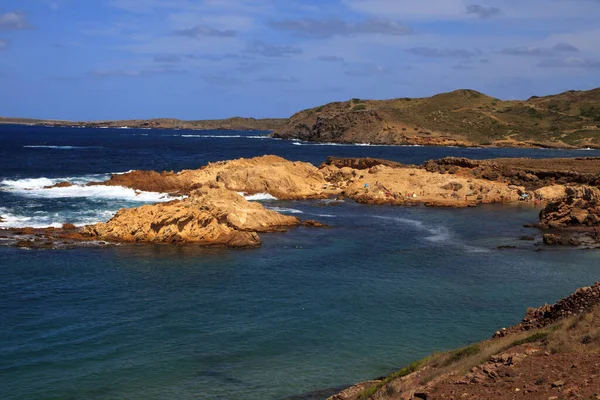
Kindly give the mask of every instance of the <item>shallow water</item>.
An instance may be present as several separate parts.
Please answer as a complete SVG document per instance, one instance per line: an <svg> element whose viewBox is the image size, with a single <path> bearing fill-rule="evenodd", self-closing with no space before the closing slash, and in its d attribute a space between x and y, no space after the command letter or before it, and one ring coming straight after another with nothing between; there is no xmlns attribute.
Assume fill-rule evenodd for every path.
<svg viewBox="0 0 600 400"><path fill-rule="evenodd" d="M538 210L529 207L489 206L457 210L358 205L352 202L328 204L325 201L264 201L262 204L305 219L317 219L330 225L328 230L301 227L286 232L261 235L264 245L258 250L201 249L194 246L119 246L105 249L31 251L0 247L0 397L4 399L280 399L383 375L433 351L457 347L492 335L497 328L518 322L528 307L553 302L580 286L592 284L600 275L599 253L592 251L536 251L540 235L522 225L535 220ZM373 146L316 146L268 139L247 139L257 133L232 133L239 137L185 138L183 132L0 127L0 181L77 177L81 182L103 176L106 172L165 167L168 170L195 167L212 160L275 153L290 158L318 163L328 155L368 155L415 163L452 154L483 158L502 155L562 156L587 152L373 147ZM0 193L0 205L12 215L37 219L37 222L92 221L94 218L106 219L114 209L143 202L122 193L103 197L97 194L41 196L6 184ZM523 234L538 236L538 242L521 242L516 239ZM24 147L23 146L72 146L73 149ZM498 250L499 245L515 245L517 250ZM227 132L212 132L212 136L227 136Z"/></svg>

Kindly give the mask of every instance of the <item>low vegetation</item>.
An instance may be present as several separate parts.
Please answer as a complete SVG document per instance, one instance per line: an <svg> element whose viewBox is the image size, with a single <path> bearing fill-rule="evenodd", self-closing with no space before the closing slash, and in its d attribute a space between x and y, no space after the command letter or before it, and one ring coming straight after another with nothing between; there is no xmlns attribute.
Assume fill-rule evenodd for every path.
<svg viewBox="0 0 600 400"><path fill-rule="evenodd" d="M475 367L486 363L492 356L506 352L519 346L528 345L537 346L543 351L553 354L600 354L600 307L596 306L592 311L577 315L541 329L533 330L477 343L452 351L435 353L410 365L390 374L379 382L368 387L357 397L362 400L375 398L380 399L391 398L398 391L388 384L419 371L418 379L416 385L424 385L433 380L444 375L451 375L458 378L465 375Z"/></svg>
<svg viewBox="0 0 600 400"><path fill-rule="evenodd" d="M509 146L519 143L532 146L565 147L579 147L600 146L600 88L587 91L571 91L552 96L534 97L524 101L503 101L472 90L458 90L425 98L402 98L387 100L367 100L355 98L345 102L333 103L318 107L318 115L303 111L292 116L284 126L274 133L278 137L320 141L333 141L402 144L424 138L426 144L450 140L467 145L483 145L487 144ZM352 113L366 108L372 113ZM319 117L318 129L311 131ZM427 138L419 132L428 132Z"/></svg>

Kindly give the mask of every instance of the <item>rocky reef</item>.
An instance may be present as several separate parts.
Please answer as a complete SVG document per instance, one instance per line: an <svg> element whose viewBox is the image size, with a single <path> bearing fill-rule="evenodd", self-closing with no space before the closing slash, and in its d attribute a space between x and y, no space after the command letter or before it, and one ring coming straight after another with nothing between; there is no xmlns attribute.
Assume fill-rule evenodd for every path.
<svg viewBox="0 0 600 400"><path fill-rule="evenodd" d="M399 206L420 205L435 207L469 207L481 204L526 202L547 205L540 215L540 228L583 227L587 236L583 239L564 238L555 232L547 232L543 241L548 244L594 244L589 230L600 222L599 189L600 159L590 158L538 160L525 159L472 160L452 157L426 162L422 167L385 160L368 158L329 158L318 167L308 163L290 161L277 156L267 155L261 157L215 162L194 170L172 171L135 171L111 176L107 181L87 184L128 187L135 190L167 193L179 196L180 200L119 211L110 221L82 228L78 233L88 241L168 243L194 243L209 246L247 247L260 245L259 233L279 230L300 224L298 219L267 210L260 204L248 201L239 194L266 196L282 200L326 199L338 200L347 199L366 204L387 204ZM306 226L323 227L318 221L305 221ZM52 188L68 187L71 182L60 182Z"/></svg>
<svg viewBox="0 0 600 400"><path fill-rule="evenodd" d="M257 232L268 232L284 230L300 223L297 218L283 215L277 212L266 209L259 203L250 202L240 195L222 187L205 187L192 192L188 198L181 200L120 210L111 220L82 228L80 233L86 237L105 241L128 242L169 243L175 244L192 243L208 246L248 247L259 246L261 242Z"/></svg>

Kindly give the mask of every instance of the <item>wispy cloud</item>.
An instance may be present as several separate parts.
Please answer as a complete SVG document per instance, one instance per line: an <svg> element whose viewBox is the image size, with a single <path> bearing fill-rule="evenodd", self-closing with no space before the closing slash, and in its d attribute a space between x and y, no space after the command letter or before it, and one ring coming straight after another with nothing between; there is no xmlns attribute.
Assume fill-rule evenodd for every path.
<svg viewBox="0 0 600 400"><path fill-rule="evenodd" d="M297 78L289 76L262 76L258 78L255 80L259 82L270 83L296 83L301 82Z"/></svg>
<svg viewBox="0 0 600 400"><path fill-rule="evenodd" d="M500 15L503 12L499 8L495 7L488 7L480 5L468 5L466 8L466 13L468 14L475 15L480 18L485 19Z"/></svg>
<svg viewBox="0 0 600 400"><path fill-rule="evenodd" d="M0 39L0 50L3 50L8 48L9 46L9 41L4 39Z"/></svg>
<svg viewBox="0 0 600 400"><path fill-rule="evenodd" d="M0 30L24 30L33 29L32 25L28 22L27 17L25 13L15 12L9 12L4 14L0 14Z"/></svg>
<svg viewBox="0 0 600 400"><path fill-rule="evenodd" d="M563 58L553 58L541 61L538 66L546 68L572 68L595 69L600 69L600 60L591 60L586 58L578 57L567 57Z"/></svg>
<svg viewBox="0 0 600 400"><path fill-rule="evenodd" d="M369 34L394 35L394 36L410 34L411 29L399 22L390 21L378 19L369 19L362 22L354 23L350 23L340 19L310 19L300 19L271 22L271 27L279 30L292 32L300 36L322 38L330 38L336 36L351 36Z"/></svg>
<svg viewBox="0 0 600 400"><path fill-rule="evenodd" d="M220 30L209 27L209 26L198 25L194 27L186 29L176 30L173 32L175 35L188 37L198 39L202 37L215 37L228 38L236 36L236 31L232 30Z"/></svg>
<svg viewBox="0 0 600 400"><path fill-rule="evenodd" d="M345 71L345 75L353 77L368 77L382 75L390 74L391 70L381 66L377 65L365 65L354 68Z"/></svg>
<svg viewBox="0 0 600 400"><path fill-rule="evenodd" d="M518 56L547 56L554 57L565 54L570 53L578 53L579 49L572 45L565 43L559 43L551 47L523 46L511 48L507 48L500 51L502 54Z"/></svg>
<svg viewBox="0 0 600 400"><path fill-rule="evenodd" d="M273 45L269 44L259 41L254 41L249 43L245 51L245 52L266 57L285 57L302 54L303 50L300 48L288 45Z"/></svg>
<svg viewBox="0 0 600 400"><path fill-rule="evenodd" d="M338 56L330 55L322 55L324 56L320 56L317 58L319 61L326 62L341 62L343 63L345 61L344 58Z"/></svg>
<svg viewBox="0 0 600 400"><path fill-rule="evenodd" d="M468 58L476 55L476 53L470 51L465 49L431 48L429 47L415 47L406 51L412 54L423 57L432 58Z"/></svg>
<svg viewBox="0 0 600 400"><path fill-rule="evenodd" d="M222 73L216 74L207 74L201 77L206 83L217 86L234 86L243 83L238 79Z"/></svg>
<svg viewBox="0 0 600 400"><path fill-rule="evenodd" d="M122 70L92 70L87 73L88 77L101 79L116 78L133 78L169 74L183 74L188 72L180 67L165 66L165 67Z"/></svg>
<svg viewBox="0 0 600 400"><path fill-rule="evenodd" d="M178 63L182 61L182 57L178 55L158 55L153 58L154 61L160 63Z"/></svg>

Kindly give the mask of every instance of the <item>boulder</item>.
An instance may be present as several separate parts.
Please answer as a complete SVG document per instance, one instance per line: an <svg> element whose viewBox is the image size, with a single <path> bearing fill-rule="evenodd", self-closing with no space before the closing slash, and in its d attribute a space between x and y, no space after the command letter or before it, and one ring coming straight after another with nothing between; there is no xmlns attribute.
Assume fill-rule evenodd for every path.
<svg viewBox="0 0 600 400"><path fill-rule="evenodd" d="M564 243L563 239L560 235L552 234L544 234L543 236L543 240L544 244L551 245L563 245Z"/></svg>

